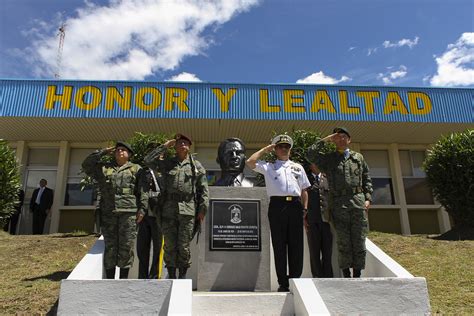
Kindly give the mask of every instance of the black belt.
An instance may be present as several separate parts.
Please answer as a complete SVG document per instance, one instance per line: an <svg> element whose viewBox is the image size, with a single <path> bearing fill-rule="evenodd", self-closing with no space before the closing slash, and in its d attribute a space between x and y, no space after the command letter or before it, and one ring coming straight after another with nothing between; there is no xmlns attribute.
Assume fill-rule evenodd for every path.
<svg viewBox="0 0 474 316"><path fill-rule="evenodd" d="M289 202L299 201L300 199L300 197L298 196L271 196L270 199L272 201Z"/></svg>
<svg viewBox="0 0 474 316"><path fill-rule="evenodd" d="M193 196L192 194L180 193L168 193L167 196L168 199L179 202L182 201L187 201L185 202L192 200Z"/></svg>

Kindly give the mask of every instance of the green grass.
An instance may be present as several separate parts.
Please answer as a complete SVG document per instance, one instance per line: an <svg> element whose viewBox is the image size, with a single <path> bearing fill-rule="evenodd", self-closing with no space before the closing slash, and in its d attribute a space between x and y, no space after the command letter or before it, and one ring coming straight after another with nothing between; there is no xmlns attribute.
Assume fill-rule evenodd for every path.
<svg viewBox="0 0 474 316"><path fill-rule="evenodd" d="M41 314L47 314L50 310L55 308L59 293L60 281L68 276L72 270L96 240L96 236L75 233L71 234L59 234L39 236L30 236L26 235L12 236L2 231L0 231L0 314L36 315Z"/></svg>
<svg viewBox="0 0 474 316"><path fill-rule="evenodd" d="M385 233L371 232L368 237L390 256L416 277L425 277L427 281L431 307L433 314L454 315L474 315L474 241L443 241L430 239L425 235L403 236Z"/></svg>
<svg viewBox="0 0 474 316"><path fill-rule="evenodd" d="M45 314L54 309L58 299L60 280L65 278L95 242L97 237L80 232L40 236L11 236L1 231L0 236L0 314L11 314L30 315ZM371 232L369 238L415 276L425 277L427 281L431 306L433 314L454 315L474 315L474 270L472 266L474 255L474 241L441 241L429 239L425 236L413 236L409 237L391 234Z"/></svg>

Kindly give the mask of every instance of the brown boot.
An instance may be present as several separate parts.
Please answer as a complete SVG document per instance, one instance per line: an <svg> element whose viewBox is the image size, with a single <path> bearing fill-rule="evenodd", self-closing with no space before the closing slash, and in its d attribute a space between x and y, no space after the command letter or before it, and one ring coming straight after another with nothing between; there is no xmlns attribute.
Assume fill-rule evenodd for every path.
<svg viewBox="0 0 474 316"><path fill-rule="evenodd" d="M168 272L168 279L176 279L176 268L174 267L169 267L167 268Z"/></svg>
<svg viewBox="0 0 474 316"><path fill-rule="evenodd" d="M128 279L129 272L129 268L120 268L120 272L119 277L121 279Z"/></svg>
<svg viewBox="0 0 474 316"><path fill-rule="evenodd" d="M346 278L351 278L351 273L350 268L346 268L342 270L343 272L343 277Z"/></svg>
<svg viewBox="0 0 474 316"><path fill-rule="evenodd" d="M186 274L188 269L187 267L185 268L179 268L179 279L186 279Z"/></svg>
<svg viewBox="0 0 474 316"><path fill-rule="evenodd" d="M114 268L106 269L105 270L106 275L106 279L114 279L115 277L115 269L116 271L115 266Z"/></svg>

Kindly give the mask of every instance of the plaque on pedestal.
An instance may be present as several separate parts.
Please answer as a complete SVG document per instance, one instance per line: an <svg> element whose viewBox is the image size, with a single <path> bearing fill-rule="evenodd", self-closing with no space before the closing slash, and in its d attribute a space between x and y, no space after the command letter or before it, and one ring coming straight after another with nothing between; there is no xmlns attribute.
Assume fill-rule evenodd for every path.
<svg viewBox="0 0 474 316"><path fill-rule="evenodd" d="M260 214L260 200L240 199L210 199L210 205L209 250L212 251L261 251L261 231Z"/></svg>

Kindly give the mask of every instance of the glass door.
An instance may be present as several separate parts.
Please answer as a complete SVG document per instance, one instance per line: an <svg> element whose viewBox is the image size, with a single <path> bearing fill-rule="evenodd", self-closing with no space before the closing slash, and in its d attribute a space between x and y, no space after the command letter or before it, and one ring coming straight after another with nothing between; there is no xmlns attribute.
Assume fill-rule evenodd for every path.
<svg viewBox="0 0 474 316"><path fill-rule="evenodd" d="M42 178L47 180L47 187L54 191L56 184L56 178L57 170L49 168L48 169L44 168L34 167L36 168L29 168L26 170L26 174L24 186L25 194L25 198L21 215L18 226L18 234L32 234L32 213L30 212L30 208L31 198L34 190L39 187L39 182ZM49 233L49 229L51 217L49 214L46 220L44 231Z"/></svg>

